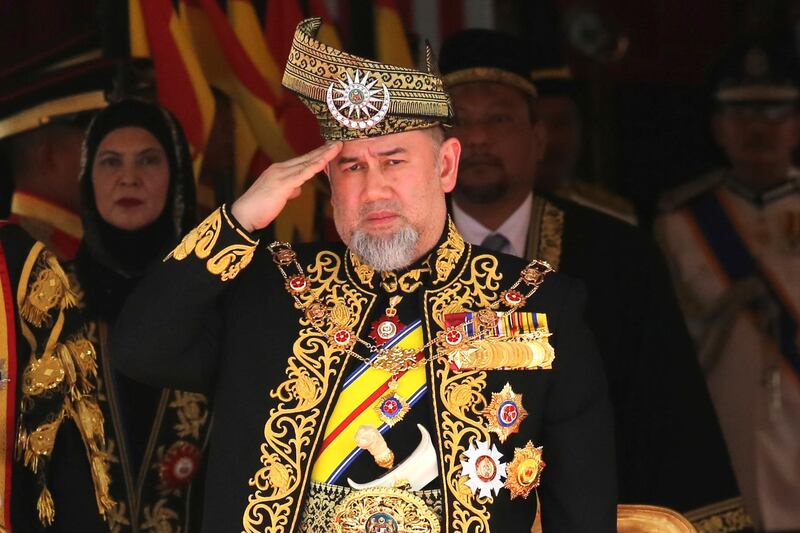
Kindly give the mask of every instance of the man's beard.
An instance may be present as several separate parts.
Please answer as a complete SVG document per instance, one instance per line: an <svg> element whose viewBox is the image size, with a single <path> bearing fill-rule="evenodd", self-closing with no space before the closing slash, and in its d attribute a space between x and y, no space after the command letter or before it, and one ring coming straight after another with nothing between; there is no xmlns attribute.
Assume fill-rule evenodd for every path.
<svg viewBox="0 0 800 533"><path fill-rule="evenodd" d="M414 262L419 240L419 232L407 221L400 229L390 235L373 235L358 229L354 230L350 238L350 249L364 262L376 270L380 271L399 270L406 267Z"/></svg>
<svg viewBox="0 0 800 533"><path fill-rule="evenodd" d="M383 236L372 235L361 230L353 231L350 244L350 248L362 261L378 271L393 271L407 267L414 261L420 234L411 224L405 223L400 229L391 234Z"/></svg>

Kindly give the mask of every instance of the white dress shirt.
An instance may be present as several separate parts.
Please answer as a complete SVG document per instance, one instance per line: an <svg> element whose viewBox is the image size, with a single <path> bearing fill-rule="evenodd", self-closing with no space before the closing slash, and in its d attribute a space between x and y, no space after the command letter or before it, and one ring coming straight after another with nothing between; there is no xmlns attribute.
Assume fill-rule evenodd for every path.
<svg viewBox="0 0 800 533"><path fill-rule="evenodd" d="M521 257L525 256L533 198L533 194L529 193L525 200L505 222L496 230L491 230L487 228L460 208L454 199L452 203L452 214L454 223L467 242L480 245L486 237L492 234L501 234L510 242L500 252Z"/></svg>

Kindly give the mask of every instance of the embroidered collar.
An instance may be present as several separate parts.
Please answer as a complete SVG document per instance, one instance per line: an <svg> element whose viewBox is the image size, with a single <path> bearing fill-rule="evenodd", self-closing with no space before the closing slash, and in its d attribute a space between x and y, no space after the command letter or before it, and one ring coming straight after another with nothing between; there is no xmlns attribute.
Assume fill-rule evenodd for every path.
<svg viewBox="0 0 800 533"><path fill-rule="evenodd" d="M431 279L432 285L436 286L448 280L464 253L465 247L465 242L449 216L442 235L436 246L425 256L413 264L407 269L400 271L393 271L377 272L380 286L385 291L390 294L400 291L404 293L411 293L417 290L427 279ZM369 289L376 289L376 271L370 266L364 263L360 259L352 250L348 249L347 254L348 265L355 274L354 280Z"/></svg>

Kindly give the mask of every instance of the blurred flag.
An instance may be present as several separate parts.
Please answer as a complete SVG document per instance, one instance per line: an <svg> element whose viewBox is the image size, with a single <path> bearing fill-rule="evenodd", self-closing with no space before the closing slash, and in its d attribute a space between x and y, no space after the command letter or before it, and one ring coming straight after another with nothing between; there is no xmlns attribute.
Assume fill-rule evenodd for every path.
<svg viewBox="0 0 800 533"><path fill-rule="evenodd" d="M159 0L129 0L129 24L131 53L139 57L151 57L154 64L158 101L174 114L182 127L192 152L194 170L196 179L200 174L203 154L212 128L215 111L214 97L198 60L192 41L174 9L171 2ZM214 206L213 190L198 183L198 202L205 207Z"/></svg>
<svg viewBox="0 0 800 533"><path fill-rule="evenodd" d="M313 17L320 17L322 20L322 25L318 33L318 40L323 43L338 49L342 50L342 44L339 36L333 24L332 19L327 6L325 0L309 0L309 14Z"/></svg>
<svg viewBox="0 0 800 533"><path fill-rule="evenodd" d="M395 0L374 0L375 47L377 60L389 64L414 68L414 62L401 18Z"/></svg>

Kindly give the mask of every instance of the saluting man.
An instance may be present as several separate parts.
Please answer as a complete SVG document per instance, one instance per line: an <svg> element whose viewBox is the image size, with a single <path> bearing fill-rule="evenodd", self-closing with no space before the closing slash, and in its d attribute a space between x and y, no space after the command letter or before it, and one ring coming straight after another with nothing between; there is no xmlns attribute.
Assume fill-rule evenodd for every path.
<svg viewBox="0 0 800 533"><path fill-rule="evenodd" d="M713 172L666 196L656 227L672 268L687 321L696 343L748 511L763 531L800 531L800 365L798 325L800 318L800 172L793 164L793 152L798 148L798 72L789 47L777 48L769 43L741 42L724 55L714 71L716 108L712 123L714 136L727 157L730 167Z"/></svg>
<svg viewBox="0 0 800 533"><path fill-rule="evenodd" d="M466 243L447 216L445 194L455 186L461 143L442 134L454 115L429 52L425 73L383 64L335 50L315 40L319 18L299 24L282 81L316 114L326 144L308 154L269 167L240 199L215 211L187 237L130 297L118 323L112 354L120 370L150 384L210 392L215 400L215 420L211 433L203 531L292 532L437 531L530 532L540 500L544 532L614 532L616 495L611 413L601 364L582 319L583 292L579 284L552 272L548 264L500 256ZM336 228L345 244L326 246L258 242L258 232L272 222L303 183L322 170L330 177Z"/></svg>

